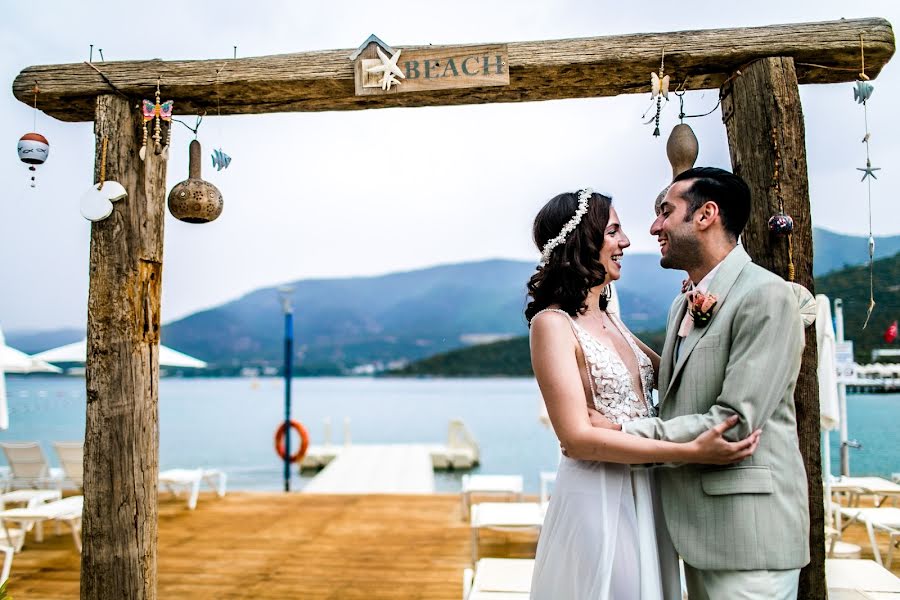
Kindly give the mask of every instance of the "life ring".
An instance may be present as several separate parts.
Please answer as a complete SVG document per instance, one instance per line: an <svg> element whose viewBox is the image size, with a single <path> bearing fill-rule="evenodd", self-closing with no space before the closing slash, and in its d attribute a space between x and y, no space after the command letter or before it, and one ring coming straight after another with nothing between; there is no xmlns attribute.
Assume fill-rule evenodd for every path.
<svg viewBox="0 0 900 600"><path fill-rule="evenodd" d="M301 461L306 454L309 446L309 435L305 427L298 421L291 419L289 422L291 428L300 436L301 442L300 448L290 456L290 463L296 463ZM275 432L275 448L278 455L284 460L285 458L285 445L284 441L286 430L285 423L282 423Z"/></svg>

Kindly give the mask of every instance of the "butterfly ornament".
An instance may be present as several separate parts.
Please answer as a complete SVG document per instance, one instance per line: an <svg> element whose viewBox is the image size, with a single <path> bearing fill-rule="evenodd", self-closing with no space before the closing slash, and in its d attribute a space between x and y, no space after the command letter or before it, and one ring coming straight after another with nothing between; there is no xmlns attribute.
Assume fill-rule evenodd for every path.
<svg viewBox="0 0 900 600"><path fill-rule="evenodd" d="M171 123L173 111L174 101L170 100L165 102L160 102L160 91L158 83L155 96L155 102L145 99L141 102L141 107L143 118L143 134L142 145L139 152L140 159L145 161L146 155L146 149L148 138L148 130L147 125L149 121L154 121L154 132L153 137L155 154L161 155L163 160L168 160L168 150L171 137ZM165 146L161 145L161 121L165 121L170 123Z"/></svg>

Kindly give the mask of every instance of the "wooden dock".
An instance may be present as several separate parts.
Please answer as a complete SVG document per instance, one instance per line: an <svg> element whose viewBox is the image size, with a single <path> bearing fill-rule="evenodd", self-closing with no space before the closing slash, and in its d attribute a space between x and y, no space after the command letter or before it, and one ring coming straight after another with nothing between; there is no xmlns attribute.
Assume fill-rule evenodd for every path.
<svg viewBox="0 0 900 600"><path fill-rule="evenodd" d="M462 595L462 575L470 560L470 534L468 523L462 519L459 494L332 496L326 495L234 492L219 500L211 493L202 493L196 511L187 510L183 499L161 498L158 556L158 597L198 600L220 600L224 598L331 600L419 600L459 600ZM48 528L44 542L35 544L30 536L24 550L15 556L9 586L10 595L17 600L71 600L79 598L79 558L68 532L58 537ZM483 556L534 557L535 541L534 534L484 534L480 546Z"/></svg>
<svg viewBox="0 0 900 600"><path fill-rule="evenodd" d="M331 600L461 600L463 569L470 566L470 532L457 494L403 495L329 495L234 492L221 499L204 492L195 511L187 510L183 499L161 498L158 556L158 597L196 600L220 600L224 598ZM51 526L45 532L45 542L35 543L30 535L24 550L15 556L9 586L10 595L17 600L69 600L78 599L80 558L67 531L56 537ZM536 540L533 533L485 532L479 545L480 556L533 558ZM864 527L855 523L844 533L844 540L862 546L864 558L873 558ZM882 554L887 552L887 537L880 535ZM900 576L900 561L894 560L892 572Z"/></svg>
<svg viewBox="0 0 900 600"><path fill-rule="evenodd" d="M346 494L425 494L434 492L435 486L431 454L425 445L351 445L343 448L332 461L302 489L303 493Z"/></svg>

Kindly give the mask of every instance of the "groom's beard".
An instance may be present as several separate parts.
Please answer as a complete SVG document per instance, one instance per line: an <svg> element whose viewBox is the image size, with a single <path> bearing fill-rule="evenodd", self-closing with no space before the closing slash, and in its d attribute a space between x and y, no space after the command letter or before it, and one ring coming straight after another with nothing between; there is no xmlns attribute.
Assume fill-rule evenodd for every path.
<svg viewBox="0 0 900 600"><path fill-rule="evenodd" d="M667 250L666 254L661 256L660 265L664 268L688 271L701 265L701 252L699 240L694 236L692 231L670 231L667 235L666 240Z"/></svg>

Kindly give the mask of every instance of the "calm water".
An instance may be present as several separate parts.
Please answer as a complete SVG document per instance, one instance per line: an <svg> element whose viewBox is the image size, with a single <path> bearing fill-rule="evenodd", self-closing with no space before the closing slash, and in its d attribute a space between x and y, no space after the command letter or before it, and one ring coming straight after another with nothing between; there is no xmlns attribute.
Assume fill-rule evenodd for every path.
<svg viewBox="0 0 900 600"><path fill-rule="evenodd" d="M527 492L537 493L540 470L555 470L558 447L553 434L538 422L539 391L532 379L430 379L306 378L293 381L293 416L306 424L314 443L323 443L325 418L332 420L332 443L342 443L344 418L349 418L353 443L445 443L450 419L463 419L481 447L481 466L475 472L523 474ZM279 490L282 486L282 464L273 450L273 432L283 418L283 381L276 379L172 379L160 381L160 468L203 466L227 471L230 489ZM84 380L79 378L7 377L10 429L0 433L0 441L39 440L53 463L52 441L83 440L85 407ZM852 473L889 475L900 470L900 448L897 423L900 415L900 395L849 396L848 405L850 436L862 442L863 450L851 450ZM437 486L440 491L458 491L460 473L436 474ZM837 434L833 434L833 472L838 473ZM299 489L305 480L294 473L293 489Z"/></svg>

